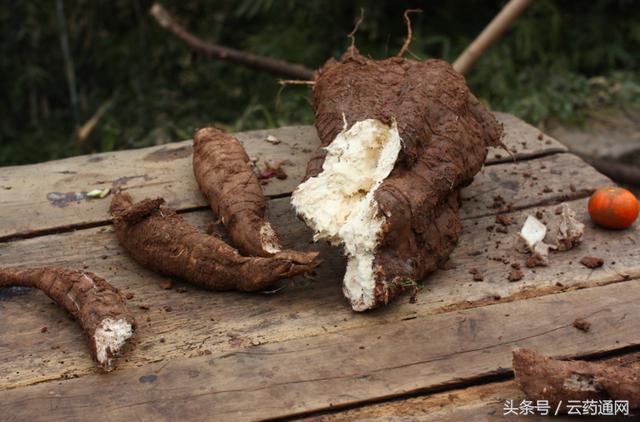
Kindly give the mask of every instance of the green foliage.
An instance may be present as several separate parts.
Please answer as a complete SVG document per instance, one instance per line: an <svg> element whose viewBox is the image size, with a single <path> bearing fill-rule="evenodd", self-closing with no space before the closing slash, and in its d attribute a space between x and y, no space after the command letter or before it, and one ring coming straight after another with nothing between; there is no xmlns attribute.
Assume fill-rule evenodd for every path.
<svg viewBox="0 0 640 422"><path fill-rule="evenodd" d="M110 104L87 139L78 143L60 43L60 29L53 0L36 0L11 3L11 7L0 8L0 90L0 165L29 163L83 153L138 147L188 138L195 128L212 123L235 131L313 121L306 87L289 86L281 90L273 76L197 55L157 25L148 12L151 0L64 0L65 13L78 90L80 123L88 121L104 103ZM537 0L499 41L472 68L467 78L472 89L495 109L510 111L535 123L551 116L567 120L579 119L581 110L596 106L640 101L640 20L640 1L624 0L565 1ZM397 53L406 34L401 12L420 3L415 1L263 0L186 0L164 4L191 32L213 42L318 68L330 57L338 57L350 43L346 36L363 7L366 16L355 37L359 50L377 59ZM414 33L410 51L419 58L440 58L453 61L505 3L486 0L454 0L422 3L423 14L412 14Z"/></svg>

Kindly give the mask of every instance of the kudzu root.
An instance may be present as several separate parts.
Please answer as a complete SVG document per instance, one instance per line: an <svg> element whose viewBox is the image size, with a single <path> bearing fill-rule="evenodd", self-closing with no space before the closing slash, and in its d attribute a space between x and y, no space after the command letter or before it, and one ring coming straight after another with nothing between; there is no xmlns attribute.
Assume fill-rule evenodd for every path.
<svg viewBox="0 0 640 422"><path fill-rule="evenodd" d="M317 266L317 252L281 251L270 257L245 257L218 237L201 233L173 210L163 205L164 199L146 199L134 204L129 194L119 192L112 198L111 211L117 236L121 245L135 261L144 267L156 272L181 278L195 285L206 289L219 290L257 291L266 289L276 281L308 272Z"/></svg>
<svg viewBox="0 0 640 422"><path fill-rule="evenodd" d="M114 366L114 357L120 353L123 347L132 336L136 326L135 320L127 308L125 300L119 291L105 280L93 273L53 267L33 268L0 268L0 288L4 287L19 286L36 288L42 291L55 302L64 308L78 321L89 340L89 346L92 357L103 370L110 371Z"/></svg>
<svg viewBox="0 0 640 422"><path fill-rule="evenodd" d="M228 231L234 245L243 255L268 257L280 252L282 247L276 233L265 218L266 201L260 184L253 170L248 156L239 140L232 136L212 127L196 130L194 137L193 169L196 180L201 191L207 199L211 207Z"/></svg>
<svg viewBox="0 0 640 422"><path fill-rule="evenodd" d="M484 163L489 146L500 146L503 128L469 90L463 77L446 62L439 60L418 61L395 57L377 61L363 56L352 46L339 61L331 59L316 73L313 95L315 122L321 145L308 164L304 181L293 193L292 202L297 212L315 232L315 239L323 239L344 247L349 260L342 287L354 310L362 311L386 304L401 291L414 288L430 273L445 263L457 243L461 227L459 215L459 190L471 182Z"/></svg>
<svg viewBox="0 0 640 422"><path fill-rule="evenodd" d="M515 373L515 382L529 400L547 400L554 410L560 403L562 412L567 412L569 401L574 400L580 403L586 400L597 400L608 399L629 401L629 408L640 408L640 368L628 367L606 363L579 361L566 361L550 358L530 350L524 349L515 349L513 353L513 369Z"/></svg>

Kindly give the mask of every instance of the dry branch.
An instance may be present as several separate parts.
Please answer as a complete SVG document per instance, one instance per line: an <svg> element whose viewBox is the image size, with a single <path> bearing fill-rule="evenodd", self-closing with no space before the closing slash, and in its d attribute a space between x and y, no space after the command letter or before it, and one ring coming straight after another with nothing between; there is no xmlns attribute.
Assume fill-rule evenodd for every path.
<svg viewBox="0 0 640 422"><path fill-rule="evenodd" d="M193 35L180 25L175 20L160 4L154 3L150 10L151 15L155 18L159 25L170 32L192 49L207 56L230 61L251 68L267 72L282 77L305 80L309 80L313 78L313 71L299 64L293 64L285 61L262 56L223 46L210 43L199 38Z"/></svg>
<svg viewBox="0 0 640 422"><path fill-rule="evenodd" d="M464 74L483 53L490 46L495 42L516 18L528 7L532 0L510 0L499 13L469 46L464 51L456 60L453 64L454 69L460 73Z"/></svg>

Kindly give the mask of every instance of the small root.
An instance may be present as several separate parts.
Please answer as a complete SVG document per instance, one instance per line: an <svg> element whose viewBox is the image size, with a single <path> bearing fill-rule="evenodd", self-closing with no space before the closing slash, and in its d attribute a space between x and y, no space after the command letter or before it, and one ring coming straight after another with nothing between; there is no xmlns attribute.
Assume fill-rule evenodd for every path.
<svg viewBox="0 0 640 422"><path fill-rule="evenodd" d="M357 19L353 29L348 35L349 38L351 38L351 43L350 48L355 48L355 35L364 18L364 8L360 8L360 15L358 19Z"/></svg>
<svg viewBox="0 0 640 422"><path fill-rule="evenodd" d="M423 11L420 9L409 9L405 11L403 16L407 26L407 36L402 47L398 53L396 57L401 57L408 51L412 38L412 29L411 22L409 17L409 13L420 13Z"/></svg>
<svg viewBox="0 0 640 422"><path fill-rule="evenodd" d="M307 80L279 80L278 83L279 84L283 86L290 85L308 85L312 86L316 83L315 81Z"/></svg>

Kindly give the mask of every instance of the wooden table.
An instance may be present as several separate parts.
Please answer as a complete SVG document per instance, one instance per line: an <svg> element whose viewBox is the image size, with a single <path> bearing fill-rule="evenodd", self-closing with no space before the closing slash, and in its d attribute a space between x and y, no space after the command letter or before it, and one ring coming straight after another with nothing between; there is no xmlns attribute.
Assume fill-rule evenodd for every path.
<svg viewBox="0 0 640 422"><path fill-rule="evenodd" d="M81 328L39 291L10 288L0 292L0 420L243 420L300 417L340 420L401 415L424 419L502 416L504 399L522 400L512 380L511 351L517 347L528 347L553 356L598 357L627 353L640 345L640 236L638 224L625 231L607 231L594 227L585 213L587 198L595 188L612 183L551 138L512 116L496 113L507 129L505 142L519 160L515 164L503 150L491 150L485 167L463 193L463 233L448 268L430 276L413 304L406 295L382 310L354 314L341 294L341 280L346 262L337 249L310 243L311 233L293 214L287 196L300 181L306 161L319 142L312 127L302 126L237 134L259 166L267 160L286 161L287 179L268 182L269 216L287 247L320 249L324 260L314 280L300 277L288 282L283 290L269 294L220 293L204 291L175 280L170 291L159 287L164 278L139 267L117 244L107 211L111 199L85 199L82 193L96 188L121 187L138 199L159 195L197 226L203 228L214 219L192 179L190 141L135 150L82 156L34 165L0 168L0 265L57 266L92 270L132 296L128 302L139 324L134 344L112 373L100 374L91 360ZM507 281L511 262L524 263L524 257L513 250L512 241L527 215L540 211L548 219L562 201L567 201L587 227L581 247L551 256L549 267L523 268L524 278L518 282ZM604 258L604 267L590 270L577 262L586 254ZM586 333L571 326L576 317L589 320L592 328ZM496 214L508 214L515 223L505 228L495 223ZM480 269L485 281L474 283L470 268ZM275 146L264 139L272 134L282 141Z"/></svg>

